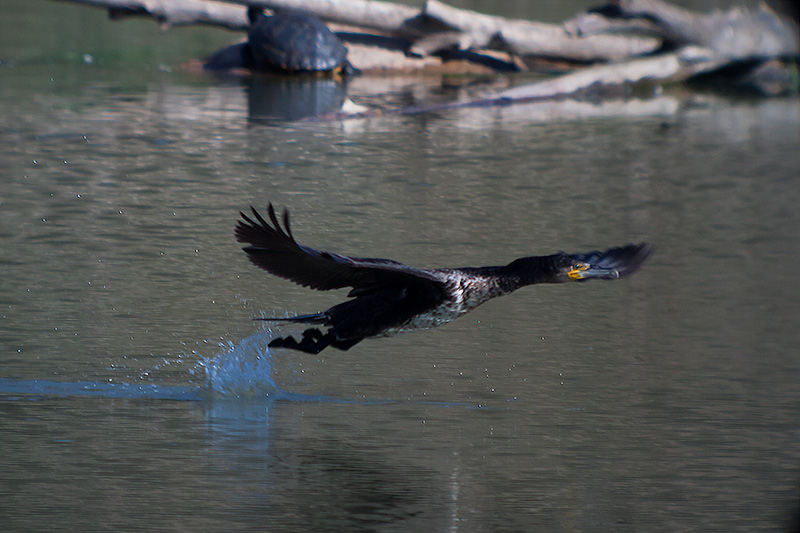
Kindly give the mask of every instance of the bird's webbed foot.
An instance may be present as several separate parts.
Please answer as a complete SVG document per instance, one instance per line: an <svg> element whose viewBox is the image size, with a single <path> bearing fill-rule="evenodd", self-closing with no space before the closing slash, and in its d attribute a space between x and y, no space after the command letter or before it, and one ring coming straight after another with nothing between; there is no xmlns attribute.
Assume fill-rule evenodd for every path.
<svg viewBox="0 0 800 533"><path fill-rule="evenodd" d="M275 339L270 342L268 346L272 348L284 348L293 349L312 354L318 354L334 340L334 336L331 332L324 334L318 329L312 328L304 331L301 342L297 342L294 337L290 336Z"/></svg>
<svg viewBox="0 0 800 533"><path fill-rule="evenodd" d="M303 343L308 342L316 342L320 340L324 335L318 328L309 328L303 332Z"/></svg>

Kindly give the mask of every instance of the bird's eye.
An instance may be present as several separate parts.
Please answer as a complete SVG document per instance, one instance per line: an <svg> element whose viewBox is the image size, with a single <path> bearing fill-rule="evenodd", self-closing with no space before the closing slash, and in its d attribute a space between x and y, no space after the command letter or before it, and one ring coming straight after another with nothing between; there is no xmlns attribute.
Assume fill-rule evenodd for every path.
<svg viewBox="0 0 800 533"><path fill-rule="evenodd" d="M567 274L569 278L575 280L579 280L584 279L583 272L588 270L592 267L588 264L583 262L577 262L572 265L571 269Z"/></svg>

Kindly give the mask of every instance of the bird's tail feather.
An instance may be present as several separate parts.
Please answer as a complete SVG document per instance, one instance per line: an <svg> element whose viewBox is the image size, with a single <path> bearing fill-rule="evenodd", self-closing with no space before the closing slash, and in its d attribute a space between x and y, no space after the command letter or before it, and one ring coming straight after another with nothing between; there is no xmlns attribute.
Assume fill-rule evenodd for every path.
<svg viewBox="0 0 800 533"><path fill-rule="evenodd" d="M326 323L328 319L325 313L321 311L321 313L302 315L298 315L293 317L273 318L256 318L253 320L282 322L305 323L315 323L317 324Z"/></svg>

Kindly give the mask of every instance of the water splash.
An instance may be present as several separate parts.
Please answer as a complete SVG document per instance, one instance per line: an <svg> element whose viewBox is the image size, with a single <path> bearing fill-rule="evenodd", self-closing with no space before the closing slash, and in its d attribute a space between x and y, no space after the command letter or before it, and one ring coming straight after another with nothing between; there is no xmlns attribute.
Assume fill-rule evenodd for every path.
<svg viewBox="0 0 800 533"><path fill-rule="evenodd" d="M27 398L85 396L110 398L183 400L197 401L214 397L262 399L272 400L287 397L286 393L273 380L272 353L268 347L272 334L265 330L246 338L236 344L230 342L221 346L222 353L198 362L197 366L205 373L205 386L169 386L152 383L116 383L97 381L64 382L45 380L19 380L0 377L0 397L7 400L17 395Z"/></svg>
<svg viewBox="0 0 800 533"><path fill-rule="evenodd" d="M236 343L230 342L221 345L222 353L199 361L196 367L205 373L205 386L198 387L96 382L60 382L45 380L20 380L0 378L0 398L5 400L27 398L83 396L138 399L142 398L193 401L203 401L215 398L234 398L235 402L209 402L210 407L215 405L224 412L233 404L240 404L239 399L251 400L243 404L260 414L265 400L269 406L275 400L300 402L376 405L384 405L404 402L395 400L359 399L304 394L284 391L273 379L272 352L267 345L272 339L272 333L268 330L259 332ZM407 402L448 407L474 407L469 404L431 401L417 402Z"/></svg>
<svg viewBox="0 0 800 533"><path fill-rule="evenodd" d="M197 364L204 369L206 377L206 389L212 393L227 396L251 396L262 395L271 396L284 394L283 390L273 380L272 353L267 345L271 338L271 332L260 332L242 340L237 344L230 342L221 345L224 351L216 356L202 360Z"/></svg>

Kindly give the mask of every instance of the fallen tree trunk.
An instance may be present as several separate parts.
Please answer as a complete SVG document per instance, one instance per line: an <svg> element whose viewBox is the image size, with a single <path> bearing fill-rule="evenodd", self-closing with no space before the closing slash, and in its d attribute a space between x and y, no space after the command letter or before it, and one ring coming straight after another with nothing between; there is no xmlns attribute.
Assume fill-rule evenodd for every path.
<svg viewBox="0 0 800 533"><path fill-rule="evenodd" d="M414 114L434 112L458 108L499 106L568 98L602 99L608 96L617 97L635 84L646 82L656 85L664 83L678 83L699 74L717 69L724 64L726 60L716 58L712 52L703 48L689 46L671 53L628 61L616 64L594 66L552 79L524 85L501 91L484 95L480 98L472 101L404 108L393 112L400 114Z"/></svg>
<svg viewBox="0 0 800 533"><path fill-rule="evenodd" d="M307 11L327 21L365 29L385 35L407 39L412 52L424 56L446 49L455 48L463 50L493 48L521 56L535 56L583 63L618 60L654 51L660 44L659 39L609 35L600 35L584 37L572 35L559 25L507 19L454 8L434 0L428 0L422 11L412 7L373 0L228 0L232 3L207 0L62 0L108 9L113 18L128 16L149 16L166 26L173 25L206 24L237 30L246 30L248 26L244 5L259 6L268 9L297 9Z"/></svg>
<svg viewBox="0 0 800 533"><path fill-rule="evenodd" d="M222 27L233 30L246 30L249 25L246 14L246 8L228 3L211 0L61 0L107 9L112 19L130 16L147 16L166 26L177 26L201 24Z"/></svg>
<svg viewBox="0 0 800 533"><path fill-rule="evenodd" d="M449 7L438 0L428 0L421 12L414 8L375 0L229 0L235 4L209 0L64 0L108 9L112 16L147 15L165 25L208 24L243 30L248 27L244 4L251 4L273 9L300 9L311 12L326 20L361 27L392 37L399 37L387 52L404 59L402 70L411 72L414 61L405 57L406 44L422 55L449 48L480 50L495 48L528 58L543 58L585 63L617 61L604 69L590 69L538 85L533 98L550 97L545 94L570 94L568 84L606 86L649 79L656 81L671 81L717 70L729 65L758 67L771 58L787 58L795 62L800 55L800 40L796 22L763 6L755 10L738 8L704 14L677 7L660 0L612 0L611 4L568 22L563 26L502 18ZM663 44L681 49L675 54L656 56L647 60L623 61L655 50ZM519 88L497 99L504 102L522 98ZM791 72L783 72L786 88L796 84L796 67L793 81ZM375 58L378 47L364 48L361 58ZM639 34L635 36L611 34L622 30ZM368 70L381 70L380 65L370 64ZM664 68L660 74L648 69ZM642 39L643 31L651 36ZM690 44L702 48L686 48ZM432 68L428 61L423 68Z"/></svg>
<svg viewBox="0 0 800 533"><path fill-rule="evenodd" d="M630 57L639 56L656 50L662 43L659 39L648 37L635 38L615 35L593 35L584 37L568 33L563 26L523 20L514 20L455 8L436 0L427 0L423 12L425 16L439 22L462 36L459 43L462 48L491 48L498 49L522 56L536 56L584 62L609 61L616 61Z"/></svg>
<svg viewBox="0 0 800 533"><path fill-rule="evenodd" d="M763 3L753 10L738 6L725 11L701 13L678 7L660 0L614 0L609 4L586 15L582 15L566 23L566 27L577 35L598 35L602 33L624 31L657 34L673 46L698 45L713 51L716 55L732 60L748 60L772 58L797 58L800 54L800 39L797 22L779 14Z"/></svg>
<svg viewBox="0 0 800 533"><path fill-rule="evenodd" d="M559 25L508 19L455 8L435 0L427 0L421 12L414 8L372 0L231 0L244 4L249 3L271 9L301 9L311 12L325 20L375 30L412 41L411 52L424 56L449 48L468 49L497 49L522 56L539 56L580 62L611 61L652 52L660 46L660 40L654 38L604 35L584 37L572 35Z"/></svg>
<svg viewBox="0 0 800 533"><path fill-rule="evenodd" d="M393 110L355 108L320 117L316 117L308 120L336 120L391 115L412 115L480 107L504 107L510 105L549 102L560 102L567 100L599 101L629 97L632 86L645 82L654 85L681 82L698 74L718 69L725 61L714 57L710 50L690 46L670 53L613 64L593 66L553 79L522 85L501 91L486 94L479 98L467 101L407 107Z"/></svg>
<svg viewBox="0 0 800 533"><path fill-rule="evenodd" d="M602 96L604 91L612 91L620 87L645 82L656 84L681 82L699 74L717 69L727 61L716 57L707 49L689 46L674 52L615 64L594 66L553 79L512 88L498 93L488 95L483 99L494 100L504 100L510 103L530 100L587 94Z"/></svg>

